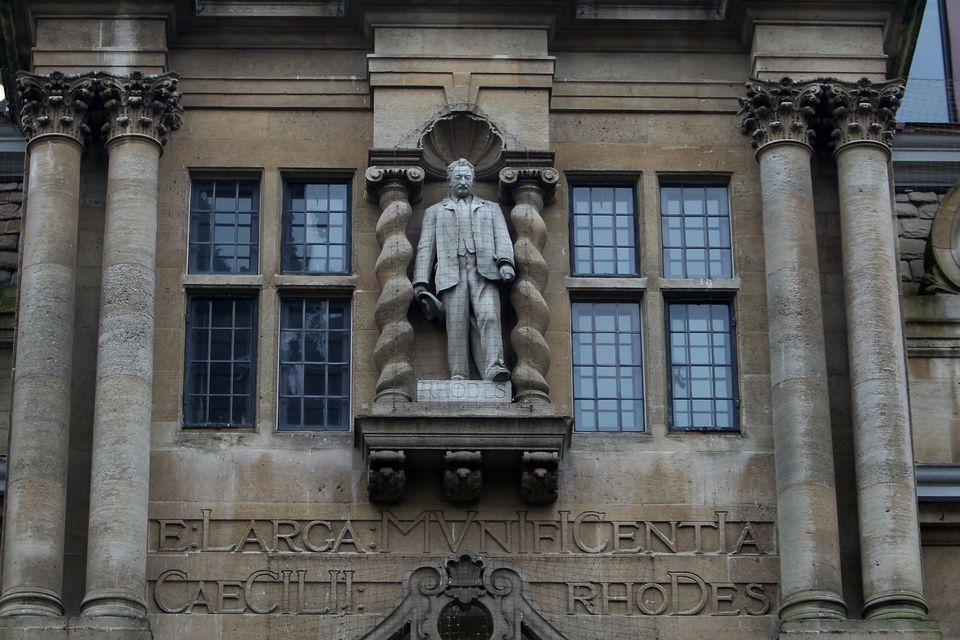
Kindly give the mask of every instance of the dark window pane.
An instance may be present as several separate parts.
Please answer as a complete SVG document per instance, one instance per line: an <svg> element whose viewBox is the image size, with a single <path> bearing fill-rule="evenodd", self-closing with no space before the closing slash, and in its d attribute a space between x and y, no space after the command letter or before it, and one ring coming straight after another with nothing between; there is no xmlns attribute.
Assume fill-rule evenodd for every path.
<svg viewBox="0 0 960 640"><path fill-rule="evenodd" d="M287 183L285 189L283 219L282 270L286 272L319 274L330 273L348 273L350 269L349 258L349 189L346 183Z"/></svg>
<svg viewBox="0 0 960 640"><path fill-rule="evenodd" d="M279 429L284 430L348 430L349 384L349 302L345 300L297 299L284 299L281 303L281 340L278 388L280 397L279 410ZM334 330L333 325L342 326L342 330Z"/></svg>
<svg viewBox="0 0 960 640"><path fill-rule="evenodd" d="M628 187L573 187L571 191L572 210L571 215L571 246L572 269L574 275L598 275L603 276L638 275L636 236L635 201L634 189Z"/></svg>
<svg viewBox="0 0 960 640"><path fill-rule="evenodd" d="M253 402L254 394L255 316L252 298L226 298L192 297L188 300L189 327L187 332L184 415L185 427L228 427L235 428L252 427L254 420Z"/></svg>
<svg viewBox="0 0 960 640"><path fill-rule="evenodd" d="M673 278L732 278L731 243L727 187L674 186L661 188L661 200L662 214L661 223L662 265L664 277Z"/></svg>
<svg viewBox="0 0 960 640"><path fill-rule="evenodd" d="M736 381L733 365L731 307L729 303L695 303L670 301L668 305L670 414L672 429L727 430L737 429L736 402Z"/></svg>
<svg viewBox="0 0 960 640"><path fill-rule="evenodd" d="M195 181L192 188L188 269L189 273L252 273L257 271L259 208L259 186L255 181Z"/></svg>
<svg viewBox="0 0 960 640"><path fill-rule="evenodd" d="M643 382L642 341L639 302L575 302L572 306L572 331L575 429L579 431L640 431L644 430L643 405ZM629 403L630 412L621 411L623 402Z"/></svg>

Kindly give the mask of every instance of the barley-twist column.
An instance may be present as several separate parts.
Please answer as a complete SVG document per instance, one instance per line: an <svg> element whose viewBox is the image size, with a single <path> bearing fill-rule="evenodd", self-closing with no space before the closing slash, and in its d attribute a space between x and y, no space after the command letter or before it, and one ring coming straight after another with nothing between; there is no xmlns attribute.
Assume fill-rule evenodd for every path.
<svg viewBox="0 0 960 640"><path fill-rule="evenodd" d="M895 81L874 84L865 79L857 83L831 82L826 88L833 119L833 134L838 171L844 277L852 399L865 618L925 619L928 608L923 595L919 535L904 348L889 171L890 149L895 123L894 116L903 94L903 82Z"/></svg>
<svg viewBox="0 0 960 640"><path fill-rule="evenodd" d="M746 98L741 99L741 131L751 137L760 164L763 213L773 416L778 507L778 527L782 599L779 617L785 621L819 618L846 618L846 607L842 594L838 522L824 340L810 159L812 154L810 120L819 105L823 91L819 83L795 83L786 78L778 83L755 81L747 84Z"/></svg>
<svg viewBox="0 0 960 640"><path fill-rule="evenodd" d="M101 77L101 97L110 117L104 128L109 159L102 274L87 557L86 594L82 604L83 615L141 617L146 615L146 566L154 330L155 265L159 158L168 133L180 127L180 96L175 75L147 76L136 73L126 77Z"/></svg>
<svg viewBox="0 0 960 640"><path fill-rule="evenodd" d="M413 254L413 248L406 235L406 228L412 212L411 201L415 201L426 174L420 167L393 167L371 166L365 172L368 195L377 198L381 211L376 228L376 234L381 250L376 263L375 272L381 291L375 307L375 321L380 333L374 349L374 359L379 371L376 392L376 402L409 402L416 398L416 382L412 364L413 328L408 318L408 311L413 299L413 288L406 272Z"/></svg>
<svg viewBox="0 0 960 640"><path fill-rule="evenodd" d="M515 402L550 402L548 384L545 378L550 364L550 350L545 338L545 333L549 324L549 309L543 295L548 279L548 268L542 252L546 243L547 231L542 216L543 207L552 197L560 175L554 168L525 168L507 167L499 173L501 189L509 194L514 204L509 216L516 234L514 248L517 276L511 292L511 301L517 316L517 323L509 338L518 361L512 373Z"/></svg>
<svg viewBox="0 0 960 640"><path fill-rule="evenodd" d="M58 73L43 76L21 72L16 78L22 106L21 125L27 137L30 168L24 231L8 477L7 482L2 595L0 599L0 615L61 615L67 472L80 169L83 140L90 133L84 119L93 94L94 75L68 76Z"/></svg>

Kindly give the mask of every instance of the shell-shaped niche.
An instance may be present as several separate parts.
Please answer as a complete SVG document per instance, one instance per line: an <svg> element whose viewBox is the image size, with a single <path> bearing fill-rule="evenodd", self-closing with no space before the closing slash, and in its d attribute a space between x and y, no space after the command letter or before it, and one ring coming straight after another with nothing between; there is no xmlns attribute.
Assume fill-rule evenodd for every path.
<svg viewBox="0 0 960 640"><path fill-rule="evenodd" d="M434 178L446 179L447 165L460 158L466 158L474 165L477 179L480 180L496 176L503 164L502 154L505 147L504 138L494 125L480 115L467 111L460 111L447 114L437 119L426 128L420 137L419 146L423 150L422 159L424 168Z"/></svg>

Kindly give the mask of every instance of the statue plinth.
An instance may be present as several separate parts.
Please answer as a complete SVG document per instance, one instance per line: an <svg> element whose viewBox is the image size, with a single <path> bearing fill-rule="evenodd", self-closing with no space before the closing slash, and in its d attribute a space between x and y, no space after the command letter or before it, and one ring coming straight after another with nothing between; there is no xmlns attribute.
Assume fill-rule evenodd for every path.
<svg viewBox="0 0 960 640"><path fill-rule="evenodd" d="M417 385L417 402L442 403L458 402L463 403L510 403L512 399L512 385L508 382L498 382L483 380L418 380Z"/></svg>

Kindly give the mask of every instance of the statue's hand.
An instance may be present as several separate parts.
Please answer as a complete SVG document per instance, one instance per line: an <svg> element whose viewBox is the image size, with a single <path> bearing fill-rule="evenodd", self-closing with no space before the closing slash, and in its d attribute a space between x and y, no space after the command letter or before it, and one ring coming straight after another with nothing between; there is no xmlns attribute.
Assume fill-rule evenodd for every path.
<svg viewBox="0 0 960 640"><path fill-rule="evenodd" d="M513 282L516 277L515 271L512 266L505 264L499 267L499 274L502 281L508 284Z"/></svg>
<svg viewBox="0 0 960 640"><path fill-rule="evenodd" d="M415 298L419 299L423 294L427 292L427 288L422 285L416 285L414 288L414 292Z"/></svg>

